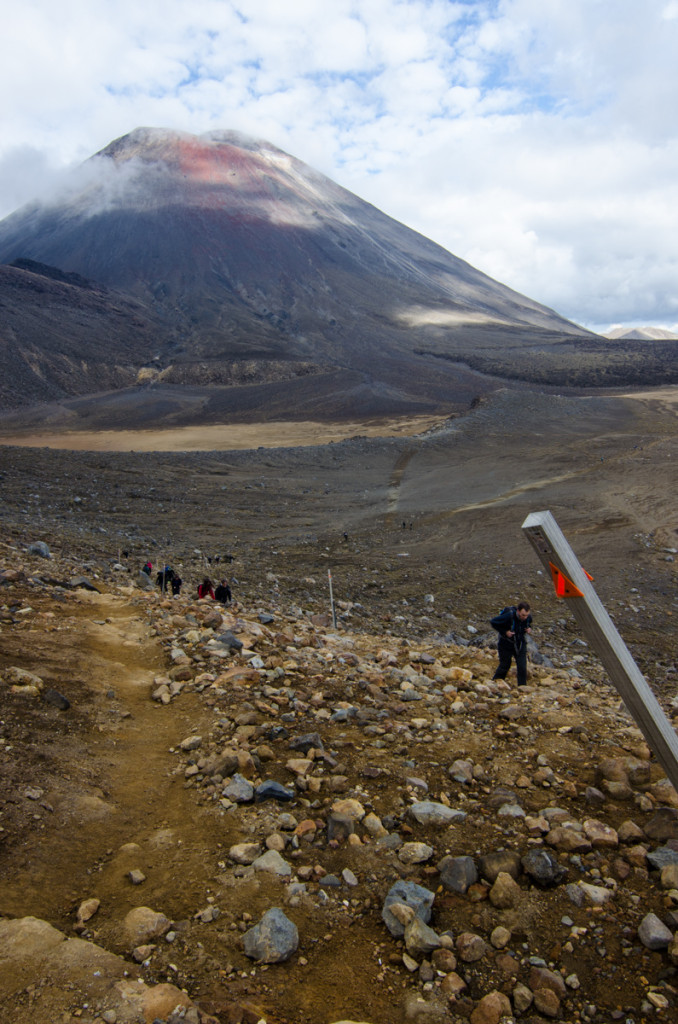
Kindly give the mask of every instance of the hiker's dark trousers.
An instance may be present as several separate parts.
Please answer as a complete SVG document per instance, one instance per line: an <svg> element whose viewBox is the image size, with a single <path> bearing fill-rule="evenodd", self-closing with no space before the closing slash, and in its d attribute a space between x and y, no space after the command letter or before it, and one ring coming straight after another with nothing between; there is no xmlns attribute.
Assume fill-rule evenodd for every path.
<svg viewBox="0 0 678 1024"><path fill-rule="evenodd" d="M499 664L492 679L505 679L510 669L512 658L515 658L516 664L518 686L526 685L527 679L527 648L525 643L517 652L512 640L500 636L498 643Z"/></svg>

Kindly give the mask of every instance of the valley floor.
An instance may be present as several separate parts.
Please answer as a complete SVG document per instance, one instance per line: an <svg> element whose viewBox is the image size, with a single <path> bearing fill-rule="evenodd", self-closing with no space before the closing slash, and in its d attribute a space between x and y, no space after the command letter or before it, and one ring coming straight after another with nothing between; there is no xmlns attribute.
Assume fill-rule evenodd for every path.
<svg viewBox="0 0 678 1024"><path fill-rule="evenodd" d="M152 430L103 430L17 431L0 435L0 445L16 445L33 448L48 448L78 451L140 452L223 451L250 449L325 445L357 436L366 437L405 437L424 432L445 422L443 417L423 416L392 420L385 419L337 423L297 421L283 421L258 424L241 424L213 425Z"/></svg>

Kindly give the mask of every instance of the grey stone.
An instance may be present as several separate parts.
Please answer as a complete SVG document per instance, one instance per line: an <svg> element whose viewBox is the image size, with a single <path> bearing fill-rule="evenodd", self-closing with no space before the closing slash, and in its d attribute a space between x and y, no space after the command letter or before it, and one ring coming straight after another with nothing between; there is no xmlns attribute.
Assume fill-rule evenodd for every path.
<svg viewBox="0 0 678 1024"><path fill-rule="evenodd" d="M659 870L668 865L674 864L678 864L678 852L671 847L667 846L663 846L647 853L647 860L652 868Z"/></svg>
<svg viewBox="0 0 678 1024"><path fill-rule="evenodd" d="M448 807L443 804L431 801L419 801L410 806L409 811L410 816L415 819L418 823L423 825L448 824L465 820L466 816L465 812Z"/></svg>
<svg viewBox="0 0 678 1024"><path fill-rule="evenodd" d="M426 924L415 914L409 924L405 927L404 936L405 945L409 953L413 956L426 956L434 950L440 947L441 943L438 935L430 926Z"/></svg>
<svg viewBox="0 0 678 1024"><path fill-rule="evenodd" d="M521 806L517 804L506 803L499 808L497 814L502 817L523 818L526 816L525 812Z"/></svg>
<svg viewBox="0 0 678 1024"><path fill-rule="evenodd" d="M193 919L205 924L211 923L212 921L217 920L220 915L220 911L219 908L213 905L209 905L194 914Z"/></svg>
<svg viewBox="0 0 678 1024"><path fill-rule="evenodd" d="M674 932L678 931L678 909L673 909L666 912L664 919L664 923Z"/></svg>
<svg viewBox="0 0 678 1024"><path fill-rule="evenodd" d="M35 555L47 559L51 559L52 557L49 547L45 542L39 541L30 544L27 550L29 555Z"/></svg>
<svg viewBox="0 0 678 1024"><path fill-rule="evenodd" d="M252 862L252 866L255 870L262 871L266 871L281 877L290 876L292 872L290 866L282 857L278 851L272 850L268 850Z"/></svg>
<svg viewBox="0 0 678 1024"><path fill-rule="evenodd" d="M233 775L239 766L239 761L237 755L233 752L225 752L220 754L212 755L202 769L203 774L207 776L218 775L222 777L222 779Z"/></svg>
<svg viewBox="0 0 678 1024"><path fill-rule="evenodd" d="M532 966L529 977L529 987L534 992L540 989L548 989L555 993L560 998L565 998L567 994L567 989L564 980L560 974L545 967L539 966Z"/></svg>
<svg viewBox="0 0 678 1024"><path fill-rule="evenodd" d="M497 810L505 804L521 804L521 798L516 792L501 786L495 789L487 799L486 804L490 809Z"/></svg>
<svg viewBox="0 0 678 1024"><path fill-rule="evenodd" d="M286 916L280 908L271 908L264 915L259 923L244 934L243 943L245 954L251 959L268 964L286 961L297 950L299 942L298 929Z"/></svg>
<svg viewBox="0 0 678 1024"><path fill-rule="evenodd" d="M473 858L469 856L446 856L437 864L440 875L440 880L445 889L461 894L465 894L470 886L478 882L478 872Z"/></svg>
<svg viewBox="0 0 678 1024"><path fill-rule="evenodd" d="M559 863L554 854L544 849L532 849L522 858L521 863L524 871L536 885L542 888L554 887L562 883L567 876L567 869Z"/></svg>
<svg viewBox="0 0 678 1024"><path fill-rule="evenodd" d="M527 644L531 662L536 665L539 665L547 669L554 669L554 664L550 658L538 650L537 645L530 641Z"/></svg>
<svg viewBox="0 0 678 1024"><path fill-rule="evenodd" d="M463 932L457 937L456 944L456 948L460 959L465 963L473 963L483 958L488 951L489 947L482 937L476 933L468 932Z"/></svg>
<svg viewBox="0 0 678 1024"><path fill-rule="evenodd" d="M266 734L266 739L287 739L290 734L284 725L271 725Z"/></svg>
<svg viewBox="0 0 678 1024"><path fill-rule="evenodd" d="M287 802L293 800L295 795L294 791L273 780L266 780L257 787L255 793L256 801L261 802L269 799L273 799L282 802Z"/></svg>
<svg viewBox="0 0 678 1024"><path fill-rule="evenodd" d="M673 934L659 918L653 913L649 913L643 919L638 928L638 936L645 947L654 951L666 948L671 942L673 938Z"/></svg>
<svg viewBox="0 0 678 1024"><path fill-rule="evenodd" d="M572 883L565 886L565 891L568 897L573 904L578 907L583 907L586 903L586 895L583 889L576 884Z"/></svg>
<svg viewBox="0 0 678 1024"><path fill-rule="evenodd" d="M612 890L603 886L597 886L580 879L576 886L583 892L587 902L596 906L602 906L611 898L613 894Z"/></svg>
<svg viewBox="0 0 678 1024"><path fill-rule="evenodd" d="M517 1013L522 1014L529 1008L533 1001L533 994L527 986L519 982L514 988L512 994L514 1007Z"/></svg>
<svg viewBox="0 0 678 1024"><path fill-rule="evenodd" d="M141 589L150 591L155 590L155 585L153 581L146 572L140 571L137 576L136 581L137 586Z"/></svg>
<svg viewBox="0 0 678 1024"><path fill-rule="evenodd" d="M403 844L403 840L399 833L394 832L378 838L376 842L376 846L381 849L385 849L391 851L397 851Z"/></svg>
<svg viewBox="0 0 678 1024"><path fill-rule="evenodd" d="M198 749L202 746L202 737L198 735L192 735L181 741L179 745L182 750L189 752Z"/></svg>
<svg viewBox="0 0 678 1024"><path fill-rule="evenodd" d="M473 766L469 760L456 759L448 770L448 773L453 780L463 784L470 784L473 780Z"/></svg>
<svg viewBox="0 0 678 1024"><path fill-rule="evenodd" d="M427 793L429 788L427 782L420 778L413 776L408 776L405 781L408 786L411 786L416 789L421 789L425 793Z"/></svg>
<svg viewBox="0 0 678 1024"><path fill-rule="evenodd" d="M516 720L524 716L526 713L524 708L518 705L508 705L499 712L498 717L507 720Z"/></svg>
<svg viewBox="0 0 678 1024"><path fill-rule="evenodd" d="M310 749L324 750L323 740L317 732L313 732L292 738L289 744L290 749L307 753Z"/></svg>
<svg viewBox="0 0 678 1024"><path fill-rule="evenodd" d="M382 917L391 935L396 938L402 937L405 930L404 926L391 912L390 907L395 904L402 904L413 909L417 917L427 924L431 916L431 910L435 897L434 893L415 883L401 880L395 883L388 892L382 908Z"/></svg>
<svg viewBox="0 0 678 1024"><path fill-rule="evenodd" d="M218 635L215 639L217 643L231 650L241 651L243 647L243 643L230 631L227 631Z"/></svg>
<svg viewBox="0 0 678 1024"><path fill-rule="evenodd" d="M244 803L251 802L254 798L254 788L251 782L237 772L229 781L222 791L222 795L226 797L234 803Z"/></svg>
<svg viewBox="0 0 678 1024"><path fill-rule="evenodd" d="M337 723L347 722L357 716L359 710L355 707L352 706L347 708L336 709L331 715L330 721Z"/></svg>
<svg viewBox="0 0 678 1024"><path fill-rule="evenodd" d="M101 593L101 589L85 576L80 575L72 578L69 582L69 586L73 589L83 589L92 592Z"/></svg>
<svg viewBox="0 0 678 1024"><path fill-rule="evenodd" d="M231 860L240 865L251 865L261 854L261 847L259 843L255 842L243 842L230 847L228 855Z"/></svg>

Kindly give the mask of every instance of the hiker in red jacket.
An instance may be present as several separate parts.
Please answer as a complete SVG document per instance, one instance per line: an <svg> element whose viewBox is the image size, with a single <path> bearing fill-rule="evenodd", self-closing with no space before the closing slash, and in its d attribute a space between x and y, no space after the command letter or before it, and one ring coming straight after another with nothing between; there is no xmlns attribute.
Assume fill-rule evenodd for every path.
<svg viewBox="0 0 678 1024"><path fill-rule="evenodd" d="M209 598L207 597L214 599L215 596L213 586L211 580L206 576L198 587L198 599Z"/></svg>

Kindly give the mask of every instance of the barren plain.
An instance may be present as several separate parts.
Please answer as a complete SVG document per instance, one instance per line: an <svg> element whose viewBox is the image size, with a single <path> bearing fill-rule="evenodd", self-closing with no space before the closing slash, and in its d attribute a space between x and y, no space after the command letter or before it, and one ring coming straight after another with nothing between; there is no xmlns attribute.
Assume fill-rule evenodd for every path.
<svg viewBox="0 0 678 1024"><path fill-rule="evenodd" d="M134 450L35 448L6 437L0 452L3 536L0 552L0 812L0 993L7 1024L174 1020L290 1024L442 1022L672 1020L678 1009L675 938L647 946L645 922L650 913L675 936L677 890L663 869L678 860L678 799L519 530L529 511L551 509L670 718L676 714L676 393L596 396L500 390L459 418L436 422L423 432L368 438L369 424L350 424L348 437L326 444L317 427L285 426L276 437L297 446L270 447L263 433L241 450L146 450L140 436ZM525 597L534 607L534 648L528 688L491 682L495 663L488 620L501 607ZM383 919L384 900L396 882L417 885L434 895L426 943L394 934ZM280 908L298 930L298 948L279 963L248 958L242 940L270 908ZM138 589L137 572L146 559L175 567L185 582L179 599ZM236 603L226 610L195 598L203 574L230 577ZM460 891L449 882L450 857L472 861L478 876ZM531 875L524 859L534 850L549 854L555 875L547 884ZM156 933L132 933L129 915L143 906L156 914ZM459 812L451 821L420 820L422 803ZM291 795L260 800L247 791L273 781ZM37 540L50 546L49 560L27 552ZM329 571L336 603L336 627L329 612ZM49 690L66 697L68 708L44 699Z"/></svg>

